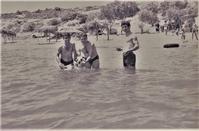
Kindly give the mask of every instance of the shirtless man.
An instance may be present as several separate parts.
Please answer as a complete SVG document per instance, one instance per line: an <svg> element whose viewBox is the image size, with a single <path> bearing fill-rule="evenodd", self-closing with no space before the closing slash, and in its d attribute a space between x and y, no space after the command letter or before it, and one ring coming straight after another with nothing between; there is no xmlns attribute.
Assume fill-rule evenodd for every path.
<svg viewBox="0 0 199 131"><path fill-rule="evenodd" d="M92 44L88 41L87 34L83 34L81 37L81 42L83 46L83 50L82 48L81 51L84 55L85 59L86 57L85 67L91 69L99 69L99 64L100 66L99 62L99 58L96 48L94 44Z"/></svg>
<svg viewBox="0 0 199 131"><path fill-rule="evenodd" d="M195 22L192 27L192 40L193 40L195 35L196 39L197 41L198 39L198 35L197 37L198 33L198 27Z"/></svg>
<svg viewBox="0 0 199 131"><path fill-rule="evenodd" d="M168 30L168 23L169 22L165 21L164 26L164 31L167 36Z"/></svg>
<svg viewBox="0 0 199 131"><path fill-rule="evenodd" d="M123 22L122 25L121 23L122 29L125 33L125 38L126 40L123 46L125 47L121 49L123 49L123 64L125 68L130 68L128 67L133 68L131 67L135 68L136 60L136 54L135 56L134 51L138 50L139 48L139 43L137 37L133 37L132 34L131 30L130 29L130 22L126 21L127 22Z"/></svg>
<svg viewBox="0 0 199 131"><path fill-rule="evenodd" d="M76 60L77 56L76 47L75 49L75 45L73 42L73 44L70 42L71 38L71 36L68 32L64 37L64 46L59 47L57 55L57 61L59 65L60 68L62 69L66 69L68 65L69 66L70 65L73 70L74 67L74 61Z"/></svg>

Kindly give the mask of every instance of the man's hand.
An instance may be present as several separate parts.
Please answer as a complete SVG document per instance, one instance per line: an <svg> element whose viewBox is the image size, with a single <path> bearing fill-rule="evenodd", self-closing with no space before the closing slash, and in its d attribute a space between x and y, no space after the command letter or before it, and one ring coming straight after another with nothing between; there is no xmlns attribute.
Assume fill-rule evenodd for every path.
<svg viewBox="0 0 199 131"><path fill-rule="evenodd" d="M60 63L59 63L59 67L62 69L66 69L68 67L64 66L64 64Z"/></svg>
<svg viewBox="0 0 199 131"><path fill-rule="evenodd" d="M78 59L76 58L73 60L76 62L78 62Z"/></svg>

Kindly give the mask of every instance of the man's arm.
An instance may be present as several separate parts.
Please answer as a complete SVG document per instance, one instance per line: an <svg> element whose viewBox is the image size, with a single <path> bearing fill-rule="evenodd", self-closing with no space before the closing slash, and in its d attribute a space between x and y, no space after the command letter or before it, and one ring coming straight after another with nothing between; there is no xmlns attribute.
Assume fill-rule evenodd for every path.
<svg viewBox="0 0 199 131"><path fill-rule="evenodd" d="M75 60L76 60L78 55L76 49L75 44L73 44L73 48L74 56L73 55L74 59Z"/></svg>
<svg viewBox="0 0 199 131"><path fill-rule="evenodd" d="M61 53L62 47L59 47L58 49L57 56L58 58Z"/></svg>
<svg viewBox="0 0 199 131"><path fill-rule="evenodd" d="M88 52L90 57L91 57L92 53L92 48L93 50L92 46L94 46L89 42L90 43L89 50Z"/></svg>
<svg viewBox="0 0 199 131"><path fill-rule="evenodd" d="M64 65L61 63L60 58L61 60L60 56L62 49L62 47L59 47L57 54L56 60L60 68L63 69Z"/></svg>
<svg viewBox="0 0 199 131"><path fill-rule="evenodd" d="M92 43L88 42L90 43L88 47L88 56L86 61L89 61L91 59L92 53L92 48L93 50L92 46L94 46L90 44Z"/></svg>
<svg viewBox="0 0 199 131"><path fill-rule="evenodd" d="M57 54L56 60L58 61L56 62L60 62L60 56L62 48L63 47L59 47Z"/></svg>

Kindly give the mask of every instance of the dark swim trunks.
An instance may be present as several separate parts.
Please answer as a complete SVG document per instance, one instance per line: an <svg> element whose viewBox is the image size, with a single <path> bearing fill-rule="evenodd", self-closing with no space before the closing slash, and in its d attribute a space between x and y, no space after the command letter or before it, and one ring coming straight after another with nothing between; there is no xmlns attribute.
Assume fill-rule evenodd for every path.
<svg viewBox="0 0 199 131"><path fill-rule="evenodd" d="M63 65L64 63L64 67L65 66L72 64L73 64L73 60L67 62L62 59L60 61Z"/></svg>
<svg viewBox="0 0 199 131"><path fill-rule="evenodd" d="M126 67L130 66L135 67L136 59L136 55L131 51L129 52L125 52L123 55L123 66Z"/></svg>
<svg viewBox="0 0 199 131"><path fill-rule="evenodd" d="M95 60L99 59L99 58L98 54L97 56L92 59L91 59L88 61L91 66Z"/></svg>

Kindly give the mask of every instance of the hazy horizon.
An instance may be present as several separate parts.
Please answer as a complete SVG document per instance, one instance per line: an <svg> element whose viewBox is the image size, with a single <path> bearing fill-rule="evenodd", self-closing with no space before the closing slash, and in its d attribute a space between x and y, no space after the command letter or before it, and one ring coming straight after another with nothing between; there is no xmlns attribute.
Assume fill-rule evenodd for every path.
<svg viewBox="0 0 199 131"><path fill-rule="evenodd" d="M24 10L30 11L34 11L38 9L40 9L42 10L46 8L53 8L57 7L64 8L71 8L80 7L93 6L97 5L95 6L107 5L105 4L110 3L110 1L1 1L1 13L15 13L17 10L22 11L26 11Z"/></svg>

